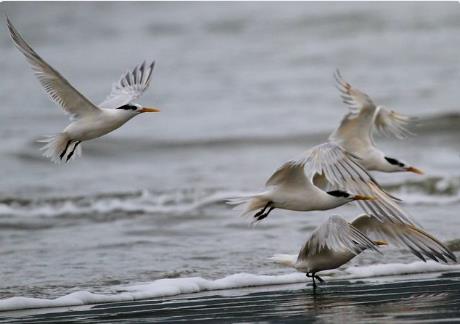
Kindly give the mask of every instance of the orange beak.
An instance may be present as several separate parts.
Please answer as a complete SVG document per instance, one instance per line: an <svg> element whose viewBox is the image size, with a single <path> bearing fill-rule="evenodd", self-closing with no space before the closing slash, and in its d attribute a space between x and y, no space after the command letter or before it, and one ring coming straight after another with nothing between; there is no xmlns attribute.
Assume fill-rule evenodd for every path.
<svg viewBox="0 0 460 324"><path fill-rule="evenodd" d="M351 199L356 200L374 200L375 198L376 197L361 195L356 195Z"/></svg>
<svg viewBox="0 0 460 324"><path fill-rule="evenodd" d="M407 173L408 172L412 172L417 174L422 175L425 173L419 169L418 169L414 167L410 167L406 168Z"/></svg>
<svg viewBox="0 0 460 324"><path fill-rule="evenodd" d="M144 107L140 110L142 113L149 112L160 112L160 110L156 108L152 108Z"/></svg>

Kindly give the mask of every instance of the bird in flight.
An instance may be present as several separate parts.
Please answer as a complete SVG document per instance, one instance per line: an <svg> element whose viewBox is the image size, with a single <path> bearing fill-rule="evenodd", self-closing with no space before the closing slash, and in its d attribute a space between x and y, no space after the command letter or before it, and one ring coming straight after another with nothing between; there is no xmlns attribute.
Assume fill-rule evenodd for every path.
<svg viewBox="0 0 460 324"><path fill-rule="evenodd" d="M336 81L337 87L340 92L343 102L348 105L350 112L344 116L338 128L330 135L329 140L341 146L347 151L359 157L362 165L369 171L394 172L412 172L418 174L424 174L421 170L413 166L407 164L387 155L377 148L374 141L373 134L375 130L385 135L402 139L412 134L408 127L415 119L389 110L383 106L377 106L367 94L353 87L347 82L342 77L338 69L334 75Z"/></svg>
<svg viewBox="0 0 460 324"><path fill-rule="evenodd" d="M456 256L438 240L424 231L412 225L399 223L381 222L374 217L366 215L360 215L350 223L339 216L332 216L318 227L312 233L300 251L298 255L277 254L270 259L282 265L292 267L312 278L314 288L316 288L316 280L323 282L322 278L316 274L321 271L339 268L367 249L380 252L377 247L382 245L393 244L397 246L406 246L415 255L422 260L430 259L434 261L447 263L451 261L456 262ZM375 241L373 237L381 239Z"/></svg>
<svg viewBox="0 0 460 324"><path fill-rule="evenodd" d="M57 163L63 161L67 162L81 155L81 143L107 134L120 127L133 117L146 112L158 112L160 109L144 107L133 102L140 97L149 86L155 62L149 64L145 62L137 66L132 70L123 74L118 82L114 83L110 94L100 105L95 105L71 85L64 77L41 58L27 43L15 28L7 17L7 24L12 39L16 47L26 58L43 87L53 102L59 105L70 117L71 123L61 132L42 140L46 144L42 147L43 155Z"/></svg>
<svg viewBox="0 0 460 324"><path fill-rule="evenodd" d="M298 211L326 210L335 208L352 201L356 201L363 211L373 215L382 221L386 221L414 224L410 216L405 213L396 203L398 199L385 192L372 176L360 165L359 159L331 141L316 146L305 152L298 158L288 161L275 171L265 184L265 190L251 195L229 199L228 203L236 205L244 205L242 216L258 210L253 216L257 222L267 217L270 212L276 208Z"/></svg>

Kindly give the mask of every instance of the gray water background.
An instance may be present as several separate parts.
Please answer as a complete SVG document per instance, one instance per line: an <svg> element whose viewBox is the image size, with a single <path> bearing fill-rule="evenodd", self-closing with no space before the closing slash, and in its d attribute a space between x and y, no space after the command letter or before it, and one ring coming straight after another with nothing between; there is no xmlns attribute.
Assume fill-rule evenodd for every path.
<svg viewBox="0 0 460 324"><path fill-rule="evenodd" d="M68 3L1 3L1 7L32 47L86 96L97 103L103 100L122 72L145 60L157 60L151 87L138 102L163 109L160 114L143 114L108 136L83 144L83 157L66 165L55 165L41 156L36 139L62 130L68 123L66 116L47 98L26 62L9 39L5 23L0 26L0 105L0 298L16 296L55 297L80 289L108 293L114 285L144 282L167 277L191 277L218 278L238 272L273 274L291 271L273 265L267 258L276 253L296 253L310 231L330 215L338 213L350 218L361 212L354 205L323 213L274 212L265 222L255 227L217 199L235 192L251 192L261 189L266 179L282 162L323 141L347 112L335 89L332 74L339 67L346 79L372 96L375 101L406 114L423 117L416 137L403 141L378 138L378 145L392 156L409 162L427 171L425 176L396 174L375 176L383 183L409 199L404 207L429 231L444 241L459 239L460 175L458 167L460 161L458 87L460 76L460 11L457 3ZM407 252L391 251L382 259L369 253L358 257L355 264L415 261Z"/></svg>

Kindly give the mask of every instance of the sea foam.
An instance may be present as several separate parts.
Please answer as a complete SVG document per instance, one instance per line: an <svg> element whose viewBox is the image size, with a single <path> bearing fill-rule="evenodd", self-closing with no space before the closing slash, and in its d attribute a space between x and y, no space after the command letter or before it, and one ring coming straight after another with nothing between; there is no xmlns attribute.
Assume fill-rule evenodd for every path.
<svg viewBox="0 0 460 324"><path fill-rule="evenodd" d="M210 280L199 277L184 278L162 279L147 283L119 288L119 292L112 294L96 294L85 291L76 292L54 299L45 299L21 297L16 297L0 300L0 311L5 311L36 308L59 307L137 300L151 298L164 297L208 291L212 291L250 287L290 284L306 282L310 280L302 273L294 273L279 275L259 275L244 273L234 274L221 279ZM328 280L333 278L342 279L348 279L371 278L385 276L460 270L460 265L445 265L430 261L426 262L419 261L408 264L394 263L363 266L353 266L341 271L326 272L321 276Z"/></svg>

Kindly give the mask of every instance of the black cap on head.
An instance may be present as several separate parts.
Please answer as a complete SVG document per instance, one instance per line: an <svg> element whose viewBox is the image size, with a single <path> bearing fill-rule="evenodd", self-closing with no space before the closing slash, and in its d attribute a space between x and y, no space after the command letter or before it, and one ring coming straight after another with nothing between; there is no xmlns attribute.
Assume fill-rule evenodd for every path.
<svg viewBox="0 0 460 324"><path fill-rule="evenodd" d="M344 191L339 190L335 190L333 191L328 191L327 193L333 196L338 197L343 197L347 198L350 197L350 194Z"/></svg>
<svg viewBox="0 0 460 324"><path fill-rule="evenodd" d="M133 111L137 110L137 107L133 105L127 104L125 105L124 105L120 107L116 108L117 109L129 110L133 110Z"/></svg>
<svg viewBox="0 0 460 324"><path fill-rule="evenodd" d="M388 157L384 157L387 162L393 165L399 166L400 167L404 167L405 165L405 164L401 162L396 159Z"/></svg>

